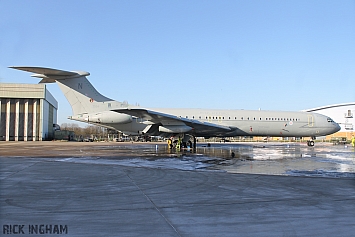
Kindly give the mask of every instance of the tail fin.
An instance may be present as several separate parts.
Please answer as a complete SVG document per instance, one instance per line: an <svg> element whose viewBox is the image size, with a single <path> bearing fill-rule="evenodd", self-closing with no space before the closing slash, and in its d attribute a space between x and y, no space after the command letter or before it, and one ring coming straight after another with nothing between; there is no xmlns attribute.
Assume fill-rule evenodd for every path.
<svg viewBox="0 0 355 237"><path fill-rule="evenodd" d="M37 73L30 76L34 77L43 78L39 83L52 83L56 82L64 94L71 106L73 111L73 115L88 113L98 112L108 110L112 107L121 107L122 103L113 100L104 96L97 91L88 80L86 77L90 75L90 73L82 71L66 71L55 69L39 67L30 67L12 66L8 68Z"/></svg>

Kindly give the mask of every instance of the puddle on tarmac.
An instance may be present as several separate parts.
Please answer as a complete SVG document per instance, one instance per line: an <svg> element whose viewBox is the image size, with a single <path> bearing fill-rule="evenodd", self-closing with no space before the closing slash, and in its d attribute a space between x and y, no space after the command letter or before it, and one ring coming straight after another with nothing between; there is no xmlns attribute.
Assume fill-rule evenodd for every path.
<svg viewBox="0 0 355 237"><path fill-rule="evenodd" d="M179 151L169 150L165 144L153 145L149 144L102 146L96 146L92 148L109 154L109 155L97 157L84 157L56 159L57 161L81 163L116 165L136 167L142 167L185 170L214 171L218 171L234 173L244 173L297 176L338 177L355 177L355 152L353 147L340 145L336 146L326 143L316 143L316 147L309 147L305 144L293 143L243 143L239 144L223 143L212 143L210 148L205 145L198 146L195 152L191 149Z"/></svg>

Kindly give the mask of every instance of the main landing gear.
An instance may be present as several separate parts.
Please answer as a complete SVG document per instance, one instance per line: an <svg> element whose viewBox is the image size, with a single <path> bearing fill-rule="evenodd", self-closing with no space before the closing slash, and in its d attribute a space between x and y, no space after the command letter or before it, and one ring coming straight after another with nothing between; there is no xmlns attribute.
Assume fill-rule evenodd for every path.
<svg viewBox="0 0 355 237"><path fill-rule="evenodd" d="M180 135L177 135L177 139L176 141L174 136L173 136L167 140L168 144L168 148L171 149L175 148L175 149L179 150L182 148L188 148L188 147L195 150L196 148L197 140L195 136L184 134ZM194 141L191 141L191 137L192 139Z"/></svg>

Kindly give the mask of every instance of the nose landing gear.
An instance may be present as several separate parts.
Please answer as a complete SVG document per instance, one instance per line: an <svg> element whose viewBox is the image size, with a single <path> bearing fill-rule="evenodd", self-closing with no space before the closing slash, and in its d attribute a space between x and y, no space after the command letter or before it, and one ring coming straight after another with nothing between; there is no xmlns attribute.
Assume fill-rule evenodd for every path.
<svg viewBox="0 0 355 237"><path fill-rule="evenodd" d="M315 137L311 137L311 138L312 139L307 141L307 145L310 147L313 147L315 144L314 140L317 139Z"/></svg>

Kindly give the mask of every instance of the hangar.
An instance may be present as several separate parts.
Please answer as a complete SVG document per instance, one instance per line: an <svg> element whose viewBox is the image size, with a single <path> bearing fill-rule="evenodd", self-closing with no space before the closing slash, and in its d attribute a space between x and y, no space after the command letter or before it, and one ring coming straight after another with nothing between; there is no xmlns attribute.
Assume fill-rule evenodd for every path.
<svg viewBox="0 0 355 237"><path fill-rule="evenodd" d="M0 83L0 141L36 141L49 140L53 139L54 133L54 127L57 122L57 113L58 103L47 89L45 84L20 84Z"/></svg>

